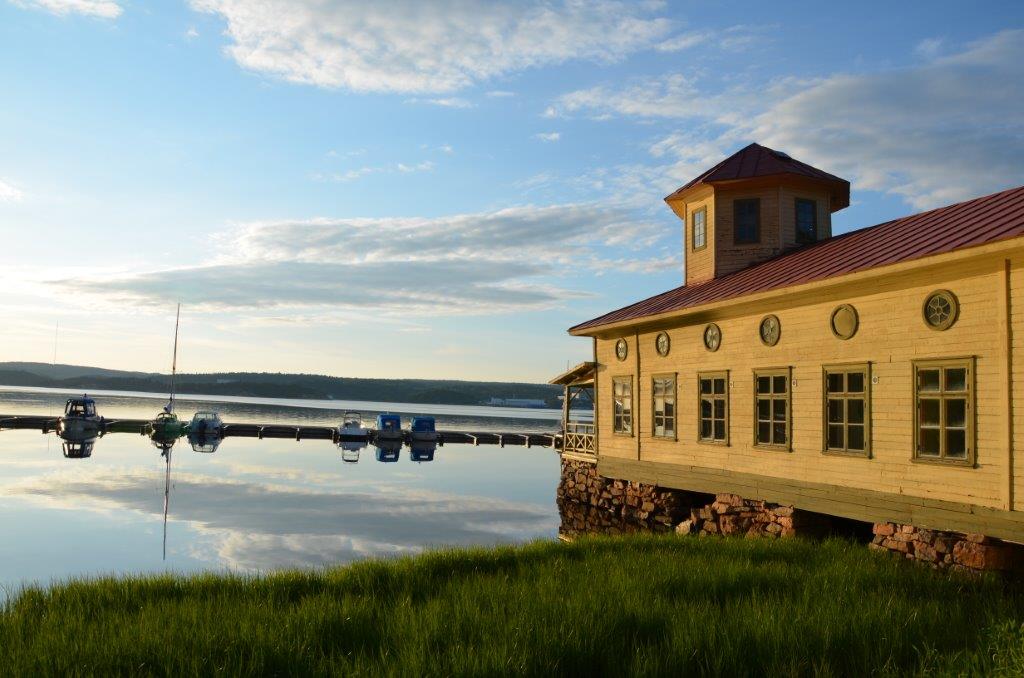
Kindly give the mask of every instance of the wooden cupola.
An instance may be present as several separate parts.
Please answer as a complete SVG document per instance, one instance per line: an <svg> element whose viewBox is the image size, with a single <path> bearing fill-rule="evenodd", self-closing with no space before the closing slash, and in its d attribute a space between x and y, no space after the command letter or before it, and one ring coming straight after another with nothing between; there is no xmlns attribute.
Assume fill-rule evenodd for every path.
<svg viewBox="0 0 1024 678"><path fill-rule="evenodd" d="M784 153L752 143L705 172L665 198L668 205L684 222L685 284L691 285L717 278L766 260L786 251L831 237L831 214L849 205L850 185L848 181L794 159Z"/></svg>

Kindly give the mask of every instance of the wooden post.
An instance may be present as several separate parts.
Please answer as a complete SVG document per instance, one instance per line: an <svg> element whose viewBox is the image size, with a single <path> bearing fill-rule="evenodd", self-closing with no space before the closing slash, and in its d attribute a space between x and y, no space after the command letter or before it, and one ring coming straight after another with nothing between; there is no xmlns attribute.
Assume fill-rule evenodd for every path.
<svg viewBox="0 0 1024 678"><path fill-rule="evenodd" d="M1014 509L1014 487L1015 481L1013 427L1014 406L1013 399L1012 338L1010 275L1010 260L1001 260L997 275L996 301L998 309L999 349L1004 359L1000 363L1000 374L1003 393L1001 400L1002 416L1004 424L1001 433L1004 456L1004 493L1003 509L1010 511Z"/></svg>

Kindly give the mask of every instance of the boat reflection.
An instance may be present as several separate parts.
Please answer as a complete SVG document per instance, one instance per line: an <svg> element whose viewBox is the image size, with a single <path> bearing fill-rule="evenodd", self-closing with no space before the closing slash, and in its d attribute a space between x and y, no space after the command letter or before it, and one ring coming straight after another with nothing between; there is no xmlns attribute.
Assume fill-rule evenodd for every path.
<svg viewBox="0 0 1024 678"><path fill-rule="evenodd" d="M376 458L378 462L392 463L398 461L403 444L401 440L391 441L381 440L375 445L376 453Z"/></svg>
<svg viewBox="0 0 1024 678"><path fill-rule="evenodd" d="M353 441L345 441L338 443L338 445L342 452L342 460L347 463L358 463L361 451L367 447L367 442Z"/></svg>
<svg viewBox="0 0 1024 678"><path fill-rule="evenodd" d="M190 431L187 437L188 442L194 452L209 454L216 452L223 439L219 433L195 432Z"/></svg>
<svg viewBox="0 0 1024 678"><path fill-rule="evenodd" d="M435 452L437 447L436 443L430 442L413 442L410 449L410 460L418 463L434 461Z"/></svg>
<svg viewBox="0 0 1024 678"><path fill-rule="evenodd" d="M61 430L59 434L62 441L63 453L64 457L70 459L82 459L91 457L98 434L94 431L68 430Z"/></svg>

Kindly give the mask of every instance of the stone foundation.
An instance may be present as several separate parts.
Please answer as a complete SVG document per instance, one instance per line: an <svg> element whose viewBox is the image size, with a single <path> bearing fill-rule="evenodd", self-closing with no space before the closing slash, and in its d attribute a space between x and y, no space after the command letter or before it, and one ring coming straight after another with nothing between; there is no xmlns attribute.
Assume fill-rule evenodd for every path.
<svg viewBox="0 0 1024 678"><path fill-rule="evenodd" d="M586 513L597 529L583 529L582 531L602 531L611 525L623 531L623 522L643 526L656 531L669 531L691 514L691 508L705 504L709 495L678 490L666 489L643 483L607 478L597 474L596 464L563 458L561 481L557 491L558 505L573 503L588 506L597 510ZM580 519L580 513L571 508L563 511L563 528L565 524L566 511L572 512L569 528L578 532L582 529L573 526L573 521Z"/></svg>
<svg viewBox="0 0 1024 678"><path fill-rule="evenodd" d="M873 528L874 538L869 548L891 552L905 558L925 563L938 569L950 569L974 572L989 571L1009 571L1019 568L1024 561L1024 547L981 535L932 530L894 523L876 523Z"/></svg>
<svg viewBox="0 0 1024 678"><path fill-rule="evenodd" d="M674 529L677 534L780 537L802 536L817 538L832 534L852 535L847 524L856 524L858 537L864 539L867 525L764 501L747 499L733 494L714 495L663 488L647 484L608 478L599 475L594 463L563 458L557 497L562 522L560 533L567 537L583 534L618 534L640 531L666 532ZM981 535L939 531L892 523L878 523L873 526L872 549L885 551L938 568L972 572L1021 570L1024 566L1024 547Z"/></svg>
<svg viewBox="0 0 1024 678"><path fill-rule="evenodd" d="M828 516L799 510L792 507L758 500L751 500L732 494L718 494L711 504L691 511L689 519L676 526L676 532L682 534L712 534L750 536L761 536L773 538L795 536L822 537L831 530L831 522Z"/></svg>

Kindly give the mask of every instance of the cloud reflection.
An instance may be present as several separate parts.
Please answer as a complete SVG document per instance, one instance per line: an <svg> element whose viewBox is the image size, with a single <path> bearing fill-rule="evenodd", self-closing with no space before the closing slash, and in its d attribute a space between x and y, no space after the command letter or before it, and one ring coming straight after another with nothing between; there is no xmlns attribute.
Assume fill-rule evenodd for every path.
<svg viewBox="0 0 1024 678"><path fill-rule="evenodd" d="M418 552L427 546L487 544L523 540L555 533L558 518L541 506L470 496L453 496L395 486L355 491L345 489L321 490L227 480L206 475L177 473L174 478L170 511L172 521L187 521L195 529L214 538L216 554L207 553L200 539L187 548L196 558L218 560L222 566L245 570L311 566L350 561L364 557ZM58 474L28 479L7 488L8 492L63 506L96 510L123 509L161 516L162 492L157 493L152 474L136 470L112 475L107 468L92 474Z"/></svg>

